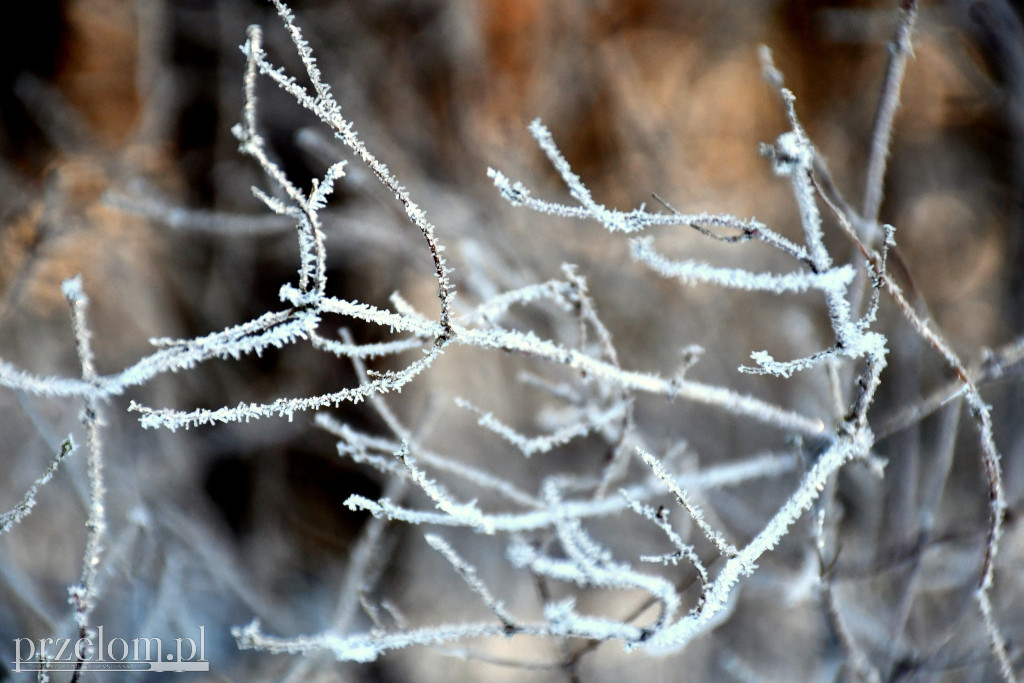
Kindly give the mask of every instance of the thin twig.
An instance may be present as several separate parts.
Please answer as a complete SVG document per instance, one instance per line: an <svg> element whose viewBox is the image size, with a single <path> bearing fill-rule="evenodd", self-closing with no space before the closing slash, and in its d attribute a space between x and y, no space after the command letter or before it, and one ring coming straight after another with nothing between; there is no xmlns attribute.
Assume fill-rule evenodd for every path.
<svg viewBox="0 0 1024 683"><path fill-rule="evenodd" d="M861 213L864 220L860 234L861 240L871 248L877 238L877 222L883 195L883 187L891 140L894 117L900 103L900 93L908 59L912 54L912 37L918 13L917 0L903 0L897 29L889 47L889 58L874 121L865 184L865 193Z"/></svg>

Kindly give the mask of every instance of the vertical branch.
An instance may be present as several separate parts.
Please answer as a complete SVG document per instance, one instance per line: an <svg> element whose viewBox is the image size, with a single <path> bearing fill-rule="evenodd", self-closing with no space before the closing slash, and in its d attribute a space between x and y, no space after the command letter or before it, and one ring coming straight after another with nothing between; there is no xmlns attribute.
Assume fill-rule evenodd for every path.
<svg viewBox="0 0 1024 683"><path fill-rule="evenodd" d="M90 392L83 395L84 406L80 417L86 433L87 457L87 468L89 484L89 511L86 523L87 533L86 544L79 583L69 587L69 601L74 611L74 617L81 638L86 638L91 613L95 607L98 590L96 585L103 549L103 539L106 534L105 489L103 476L102 443L100 429L104 422L98 398ZM71 322L76 342L76 347L82 369L82 379L94 385L98 380L91 343L91 335L87 323L88 298L84 293L80 275L63 283L62 290L71 310ZM72 681L77 681L83 661L80 657Z"/></svg>
<svg viewBox="0 0 1024 683"><path fill-rule="evenodd" d="M819 501L820 507L814 526L816 551L819 565L820 586L827 620L846 653L848 666L858 679L867 683L881 683L881 676L855 638L842 614L834 588L833 570L838 557L838 549L832 549L828 559L826 557L827 540L825 526L828 520L830 526L834 528L835 524L828 519L829 513L834 507L836 481L833 477L826 486L826 490Z"/></svg>
<svg viewBox="0 0 1024 683"><path fill-rule="evenodd" d="M922 549L932 542L936 515L952 466L963 405L962 399L958 396L951 399L940 415L939 439L936 446L931 449L934 453L923 472L917 506L920 522L919 536L915 543ZM891 622L888 658L891 671L899 654L899 646L903 641L901 637L907 627L915 598L919 593L923 570L923 554L915 553L910 560L911 564L902 594L894 610L894 616Z"/></svg>
<svg viewBox="0 0 1024 683"><path fill-rule="evenodd" d="M840 223L860 252L865 257L872 272L876 290L883 285L912 329L945 361L955 374L979 432L981 460L985 471L989 502L989 521L983 565L976 595L993 656L999 665L1001 674L1005 680L1015 680L1004 638L993 617L989 592L994 578L994 566L1006 508L1006 502L999 453L994 441L989 407L984 401L971 374L957 354L942 336L930 326L928 320L920 315L907 298L900 286L884 268L884 262L876 264L882 258L872 253L853 228L853 223L858 217L831 198L829 192L822 192ZM886 245L892 242L891 229L887 228ZM877 305L873 297L872 307Z"/></svg>
<svg viewBox="0 0 1024 683"><path fill-rule="evenodd" d="M254 193L272 210L279 214L290 216L298 221L297 228L299 241L301 262L299 273L299 287L303 294L312 294L317 297L322 296L326 288L326 253L318 213L337 176L342 175L341 164L336 164L329 169L322 182L315 180L309 198L290 181L284 171L267 154L264 141L257 128L257 104L256 83L258 72L258 63L262 56L262 30L257 26L251 26L248 31L248 38L245 49L247 59L243 85L243 123L234 128L233 132L240 142L240 151L256 160L269 178L281 188L294 205L289 207L253 188Z"/></svg>
<svg viewBox="0 0 1024 683"><path fill-rule="evenodd" d="M336 137L354 152L401 204L409 220L419 229L427 244L433 260L440 304L440 323L443 332L437 342L441 346L454 335L451 320L450 304L455 294L444 253L444 248L436 238L434 226L428 221L424 212L412 199L384 163L380 162L365 146L350 123L341 115L341 108L322 79L311 50L303 38L290 10L281 0L272 0L303 62L306 73L316 92L316 97L311 97L306 90L267 63L260 51L250 51L250 57L264 74L268 75L284 89L295 97L299 103L314 112L322 121L333 129Z"/></svg>
<svg viewBox="0 0 1024 683"><path fill-rule="evenodd" d="M999 665L1004 680L1011 681L1015 678L1006 648L1005 639L993 617L990 593L994 577L996 557L1006 509L1006 502L999 453L994 440L990 408L985 402L963 363L946 341L923 320L919 317L898 286L889 276L885 274L885 283L901 311L919 335L939 353L956 374L964 386L964 396L979 433L981 459L985 471L989 502L989 526L987 533L984 559L976 596L990 642L990 648Z"/></svg>
<svg viewBox="0 0 1024 683"><path fill-rule="evenodd" d="M1016 681L1003 634L993 616L990 591L994 580L995 564L1006 506L999 455L994 442L990 409L983 401L973 384L968 382L967 400L970 411L977 424L981 443L982 460L986 474L989 498L989 526L982 572L976 596L989 640L991 650L999 666L1004 681Z"/></svg>
<svg viewBox="0 0 1024 683"><path fill-rule="evenodd" d="M900 93L908 58L912 53L912 36L918 12L917 0L903 0L898 28L889 46L889 59L874 122L862 210L863 221L860 232L860 238L868 247L872 247L877 235L877 222L883 195L883 187L890 147L893 121L900 102Z"/></svg>

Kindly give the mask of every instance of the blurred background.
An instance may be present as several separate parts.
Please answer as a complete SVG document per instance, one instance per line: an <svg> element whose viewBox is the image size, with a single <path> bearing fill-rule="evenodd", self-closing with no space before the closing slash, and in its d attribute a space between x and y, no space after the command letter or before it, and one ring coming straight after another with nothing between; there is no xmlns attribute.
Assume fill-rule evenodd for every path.
<svg viewBox="0 0 1024 683"><path fill-rule="evenodd" d="M678 210L754 216L795 240L801 231L787 182L774 177L756 147L787 130L777 96L761 80L758 45L770 46L804 124L850 204L861 205L870 134L898 9L894 2L699 2L695 0L312 0L291 5L328 83L367 145L398 177L436 225L466 305L502 289L558 277L561 262L578 263L627 367L670 374L689 343L711 349L691 374L813 414L828 395L822 376L775 380L736 374L754 349L790 359L832 343L821 302L680 287L631 263L627 244L590 224L541 217L504 205L486 176L492 166L554 201L568 196L525 128L539 116L600 203L625 209L662 198ZM248 188L266 185L229 132L241 118L245 28L260 23L270 59L299 75L301 66L270 4L253 0L43 0L5 7L0 66L0 357L43 375L79 373L60 281L83 273L100 372L114 372L151 351L148 338L199 336L279 307L278 288L295 277L297 249L291 228L263 212ZM143 431L125 410L128 397L154 406L211 407L332 391L356 382L352 367L301 347L160 378L110 405L105 433L111 534L98 621L110 631L174 638L205 623L212 680L277 680L292 676L353 681L566 680L565 672L493 666L417 649L357 668L318 660L306 670L289 657L238 652L228 629L260 616L266 631L287 636L328 628L352 545L368 517L343 508L349 493L379 497L384 479L338 458L332 436L311 426L311 416L172 434ZM894 224L909 289L967 363L977 365L1024 335L1024 40L1020 8L1007 1L923 3L897 121L880 220ZM988 503L972 424L949 409L882 438L877 452L889 462L884 481L855 469L838 478L841 547L833 576L857 638L890 680L979 680L996 675L971 597L981 564ZM800 593L811 538L806 524L766 561L728 623L673 659L651 659L608 644L580 660L581 680L679 680L829 680L842 675L843 652L814 593ZM441 450L518 482L601 462L600 443L588 439L528 464L451 403L458 394L526 431L538 431L529 392L514 382L525 362L456 350L392 405L403 419ZM34 514L0 539L0 655L10 663L13 637L72 635L65 587L78 579L87 487L81 453L42 491ZM353 161L327 210L330 294L383 306L395 290L431 316L437 308L429 257L394 201ZM996 588L998 615L1016 655L1024 635L1024 539L1017 525L1024 489L1024 393L1017 370L983 388L993 409L1010 505ZM12 507L76 424L78 406L1 391L0 510ZM683 442L703 465L790 446L784 437L702 409L642 399L636 420L650 447L662 453ZM415 529L393 528L377 598L391 595L414 623L457 620L468 595ZM261 80L260 126L290 178L303 186L346 153L311 115ZM951 379L939 358L884 304L881 324L890 338L890 366L871 418L877 430ZM708 496L711 507L737 540L748 539L793 488L792 479ZM658 234L661 249L726 265L783 269L793 265L760 246L725 247L693 234ZM557 659L557 647L526 640L500 646L508 659ZM495 580L505 575L500 546L462 547ZM370 433L385 429L371 409L352 406L336 416ZM836 256L853 252L832 221L827 242ZM553 322L524 313L520 325L551 334ZM374 328L349 325L360 342L384 339ZM512 602L538 600L528 578Z"/></svg>

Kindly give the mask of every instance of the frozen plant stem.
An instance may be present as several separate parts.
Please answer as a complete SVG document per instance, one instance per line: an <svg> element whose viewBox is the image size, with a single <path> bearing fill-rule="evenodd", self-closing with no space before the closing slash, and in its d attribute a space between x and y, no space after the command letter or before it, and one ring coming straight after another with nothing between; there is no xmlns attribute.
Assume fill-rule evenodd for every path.
<svg viewBox="0 0 1024 683"><path fill-rule="evenodd" d="M36 495L40 487L49 482L66 457L73 453L76 448L70 435L62 442L60 450L51 461L43 475L36 479L19 502L10 511L0 514L0 535L6 532L14 525L22 521L32 510L36 504Z"/></svg>
<svg viewBox="0 0 1024 683"><path fill-rule="evenodd" d="M103 541L106 534L105 489L103 474L101 428L104 423L98 398L87 393L83 398L84 404L80 418L86 433L87 457L87 468L89 484L89 509L86 524L86 544L79 583L69 588L69 597L80 638L87 638L90 616L96 605L97 593L97 580L103 549ZM72 328L82 369L82 379L88 383L95 383L97 376L86 314L89 301L82 287L81 276L63 282L63 291L71 309ZM80 655L71 681L78 681L84 661Z"/></svg>
<svg viewBox="0 0 1024 683"><path fill-rule="evenodd" d="M311 49L296 25L290 9L280 0L272 0L294 43L316 94L312 96L291 78L267 62L260 45L260 28L255 26L250 29L250 40L244 48L249 64L246 89L248 93L254 80L253 68L267 76L332 128L336 137L354 152L402 205L407 216L420 231L428 246L433 262L441 306L440 321L443 339L449 335L451 321L450 304L454 291L443 254L444 250L435 237L433 226L419 207L391 174L387 167L373 156L358 137L351 124L341 114L341 108L330 92L329 86L323 83ZM247 97L247 118L249 109L255 110L255 97Z"/></svg>
<svg viewBox="0 0 1024 683"><path fill-rule="evenodd" d="M900 18L896 32L889 46L889 58L874 121L866 179L862 215L863 220L860 238L866 246L873 249L878 233L878 218L883 196L884 181L892 136L893 121L900 102L900 93L908 59L913 52L912 39L918 13L917 0L902 0Z"/></svg>
<svg viewBox="0 0 1024 683"><path fill-rule="evenodd" d="M982 570L975 595L992 652L1004 681L1016 680L1002 631L993 616L990 595L1006 506L1006 502L999 453L994 441L990 411L965 365L939 332L920 316L885 266L885 256L890 245L894 245L893 228L886 226L881 255L874 250L886 163L888 157L892 126L907 61L912 49L911 38L917 15L917 0L904 0L899 25L890 49L890 58L876 116L865 193L864 214L858 215L832 182L825 160L815 153L814 168L820 195L836 216L840 225L868 266L873 286L867 319L873 319L878 305L878 291L885 289L916 334L941 356L955 374L979 433L981 459L985 473L989 502L989 519ZM765 77L776 89L791 117L795 117L792 94L784 88L781 75L772 62L770 51L763 47L761 55ZM860 309L863 288L859 281L853 285L853 311ZM866 416L866 407L861 405L866 394L862 391L857 399L855 412Z"/></svg>
<svg viewBox="0 0 1024 683"><path fill-rule="evenodd" d="M953 368L979 432L990 504L984 565L975 593L991 651L1005 680L1013 680L1011 653L996 620L990 595L1006 503L990 411L979 393L976 379L937 330L911 306L887 269L896 229L877 223L893 122L917 13L917 2L905 0L872 135L863 209L859 215L838 192L798 115L794 96L764 50L765 73L783 102L790 128L761 149L795 200L803 236L790 239L756 219L707 212L687 214L660 200L666 210L610 208L597 200L539 119L528 130L564 184L565 201L538 199L526 185L490 168L493 186L510 205L560 219L585 220L627 240L637 268L680 284L747 292L767 306L796 294L817 298L831 337L800 358L777 359L767 350L754 350L740 372L791 382L791 394L818 389L792 378L799 373L822 373L830 380L827 396L799 396L805 412L690 375L700 355L684 348L682 361L666 371L627 367L580 268L566 264L554 279L511 278L506 291L490 282L453 310L455 290L437 231L389 169L368 150L341 111L287 5L272 0L302 64L303 86L264 53L262 29L252 25L244 45L243 120L233 128L240 151L260 167L270 188L252 191L276 218L260 225L294 224L298 254L295 278L280 287L280 309L195 338L151 340L155 350L123 370L102 376L96 371L86 317L88 301L77 278L64 283L82 372L78 379L36 376L0 359L0 384L35 395L81 399L90 490L86 542L79 583L69 589L75 622L83 638L89 633L107 543L101 433L104 403L164 375L305 343L328 363L353 364L355 384L318 395L197 409L157 408L130 402L142 427L172 430L295 415L367 400L375 410L383 435L351 426L321 412L315 423L337 437L338 454L385 480L378 500L343 492L345 506L374 516L352 551L331 625L336 631L306 637L280 638L264 634L258 620L232 631L241 649L323 655L293 668L292 680L304 680L330 655L339 661L370 662L393 650L416 646L439 648L473 639L524 635L549 639L562 646L564 671L575 677L580 657L604 641L662 654L678 652L732 616L742 581L792 532L803 515L818 503L819 579L839 560L838 548L826 561L824 538L840 532L823 524L834 502L838 471L854 460L875 463L876 436L868 421L888 358L888 339L876 321L881 290L887 290L913 330ZM411 241L430 256L440 312L424 315L396 292L387 306L330 296L324 211L335 184L346 175L346 162L335 162L307 188L299 186L274 159L260 130L258 79L268 79L322 122L393 196L414 228ZM526 427L497 407L455 400L502 440L475 465L467 463L467 441L446 433L436 447L426 448L427 437L405 425L382 399L432 370L442 353L464 346L494 358L512 354L543 376L523 383L545 395ZM385 532L398 523L447 527L451 542L432 532L424 536L494 616L490 621L420 624L372 595L388 552ZM681 442L647 446L674 438L644 433L641 403L696 403L740 429L772 428L793 450L690 467L699 457ZM674 229L693 231L739 250L756 241L781 256L786 268L779 273L671 257L662 249L661 234ZM746 530L726 527L700 492L793 474L766 491L788 490ZM503 545L503 557L517 574L542 586L540 608L523 618L518 604L506 605L480 576L475 552L484 543ZM822 594L853 671L873 680L880 670L859 642L828 583ZM838 263L828 247L819 200L832 210L859 253L850 263ZM0 517L0 533L25 517L37 493L71 450L70 440L12 511ZM321 328L333 316L355 320L389 336L359 344L346 330L338 338ZM595 589L639 600L643 607L622 618L588 598ZM589 473L580 471L569 447L596 448L604 460ZM528 486L507 473L505 458L533 458ZM651 538L630 536L629 558L620 531L632 534L639 525L662 547L636 549ZM524 329L517 314L523 310L551 325ZM373 626L360 633L357 609L361 603ZM717 554L703 560L693 545L707 541ZM164 218L208 224L209 215ZM168 210L156 204L142 209L161 216ZM453 647L440 652L462 656L469 651ZM573 653L574 638L588 643ZM432 426L439 411L420 423ZM532 329L552 329L544 339ZM906 624L907 600L898 623Z"/></svg>

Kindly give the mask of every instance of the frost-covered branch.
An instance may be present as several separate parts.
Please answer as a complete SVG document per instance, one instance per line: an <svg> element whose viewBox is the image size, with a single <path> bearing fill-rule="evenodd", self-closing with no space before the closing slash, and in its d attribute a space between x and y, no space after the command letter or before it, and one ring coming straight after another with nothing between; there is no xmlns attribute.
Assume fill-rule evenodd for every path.
<svg viewBox="0 0 1024 683"><path fill-rule="evenodd" d="M496 599L487 587L479 578L476 568L468 563L442 538L434 534L428 534L424 537L428 544L442 555L463 579L471 589L498 618L503 625L512 633L516 627L516 620L505 608L502 602Z"/></svg>
<svg viewBox="0 0 1024 683"><path fill-rule="evenodd" d="M683 359L668 369L628 353L614 318L603 319L605 301L582 267L562 264L560 274L507 274L503 264L473 280L454 306L455 288L439 230L383 161L368 149L321 74L313 50L283 0L271 0L299 60L301 81L266 54L261 27L250 26L245 44L242 121L232 129L240 150L267 180L251 192L268 214L219 224L216 215L110 194L107 201L163 223L234 234L237 228L261 232L292 224L297 251L291 281L280 284L278 305L246 321L187 338L155 337L148 355L106 375L97 371L86 314L87 300L79 278L65 282L82 376L70 379L34 374L0 358L0 385L31 396L82 401L89 490L87 530L80 580L69 591L76 626L84 637L96 606L98 577L108 554L102 434L104 408L159 377L303 345L317 361L354 367L356 379L318 394L251 400L239 395L212 407L154 407L137 397L127 405L142 427L172 430L317 413L313 423L336 438L339 458L366 471L380 487L372 496L340 491L337 503L370 519L353 545L328 629L319 635L281 638L264 633L258 620L232 631L240 648L368 663L393 650L424 645L452 655L465 640L525 636L557 640L567 673L586 649L608 641L658 654L678 652L731 617L744 583L768 554L795 531L807 511L817 508L816 553L800 576L798 600L818 599L855 670L873 678L880 670L857 641L832 587L841 544L835 520L839 471L857 460L880 472L873 408L889 358L889 340L879 320L882 293L887 291L913 332L938 353L958 379L884 430L914 423L950 397L963 398L977 426L989 501L985 550L975 596L992 653L1005 680L1013 680L1013 653L998 623L991 595L1007 503L991 410L980 393L980 370L971 372L939 330L912 305L888 268L897 261L894 227L878 221L891 131L917 13L915 0L905 0L871 141L862 213L843 197L797 113L796 99L764 50L764 73L782 100L789 128L761 149L796 208L800 226L790 232L727 213L679 211L659 198L664 207L620 209L605 205L577 173L539 118L528 130L564 186L564 200L539 199L527 185L489 168L496 191L509 205L559 219L584 220L626 242L635 269L660 288L665 278L683 285L738 291L788 315L794 294L819 301L808 309L829 337L798 358L782 359L754 346L740 386L732 375L697 382L704 350L680 341ZM397 203L412 229L408 240L430 264L438 311L424 313L417 297L394 292L389 303L361 301L332 291L324 215L335 185L346 181L350 161L334 160L307 187L288 174L264 138L258 85L268 80L328 129ZM445 528L450 541L428 529L426 543L444 558L496 620L468 624L432 615L425 626L374 593L391 552L384 536L395 523ZM432 380L440 365L460 364L467 351L492 360L514 355L534 393L529 419L511 409L500 385L484 398L452 398L449 383ZM688 231L735 251L758 244L783 257L784 267L736 266L675 254L659 240L670 229ZM651 414L671 421L694 406L744 435L714 434L700 441L722 443L713 459L697 453L673 428L649 430ZM519 593L486 584L466 540L500 547L488 549L515 575L539 587L531 618L520 617ZM453 406L474 412L477 425L518 450L470 453L471 440L449 432L441 420ZM70 439L12 510L0 515L0 535L29 514L39 491L74 448ZM773 480L756 503L727 515L719 498L701 492ZM418 382L429 406L415 421L383 399ZM833 253L821 201L855 247L845 260ZM372 329L371 341L322 329L333 315ZM369 402L373 419L356 427L326 410ZM612 591L621 602L589 601L593 591ZM1020 344L1001 355L1006 364L1020 363ZM735 444L751 449L783 448L745 458ZM666 304L659 318L687 315ZM650 299L628 299L630 309L652 305ZM827 559L823 547L834 534L835 550ZM763 431L768 445L746 445ZM305 679L308 669L298 666L292 679ZM492 263L473 264L482 274Z"/></svg>
<svg viewBox="0 0 1024 683"><path fill-rule="evenodd" d="M96 604L97 590L97 577L99 572L104 539L107 530L105 504L106 490L103 473L103 448L100 431L104 421L99 402L95 397L86 395L84 399L84 404L80 418L86 433L87 463L89 486L89 508L86 523L86 544L79 583L69 588L69 600L74 610L75 621L82 634L88 628L90 616ZM97 378L91 341L91 335L86 318L89 301L83 290L81 278L77 277L64 282L62 288L71 309L72 329L74 333L81 367L83 381L91 383Z"/></svg>
<svg viewBox="0 0 1024 683"><path fill-rule="evenodd" d="M20 501L9 511L0 514L0 534L7 532L13 525L19 523L30 513L37 503L36 496L40 487L48 483L64 460L69 455L77 448L70 436L62 442L60 451L53 458L42 475L32 483Z"/></svg>

